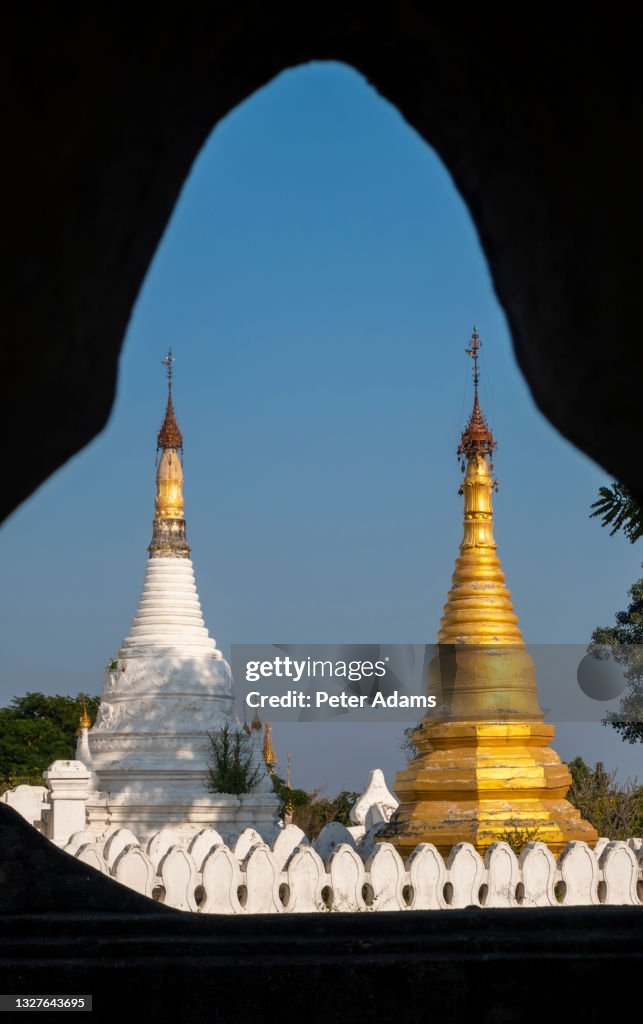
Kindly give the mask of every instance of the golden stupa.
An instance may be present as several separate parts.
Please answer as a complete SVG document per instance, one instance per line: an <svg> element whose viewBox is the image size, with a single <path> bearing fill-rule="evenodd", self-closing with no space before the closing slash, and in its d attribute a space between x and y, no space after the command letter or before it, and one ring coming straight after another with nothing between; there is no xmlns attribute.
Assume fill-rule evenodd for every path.
<svg viewBox="0 0 643 1024"><path fill-rule="evenodd" d="M557 854L571 839L595 843L598 833L565 798L572 776L550 745L556 729L546 723L538 702L535 667L522 638L493 537L492 493L496 487L491 459L496 443L481 410L478 397L480 340L475 328L467 354L473 357L474 407L458 449L464 472L464 534L439 632L437 653L429 667L428 692L437 696L437 710L428 712L412 735L418 754L396 777L394 788L401 802L387 829L377 837L392 842L405 857L421 842L433 843L444 855L458 842L470 842L481 852L498 839L542 840Z"/></svg>

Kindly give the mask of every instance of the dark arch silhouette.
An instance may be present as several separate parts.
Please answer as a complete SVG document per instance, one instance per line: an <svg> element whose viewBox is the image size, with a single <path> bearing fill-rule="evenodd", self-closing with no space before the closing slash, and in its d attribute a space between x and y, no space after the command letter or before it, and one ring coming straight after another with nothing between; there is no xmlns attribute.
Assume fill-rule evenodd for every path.
<svg viewBox="0 0 643 1024"><path fill-rule="evenodd" d="M283 69L315 59L335 59L357 68L442 157L471 212L511 329L518 360L541 410L562 433L643 497L640 400L641 356L638 292L641 279L639 35L623 16L542 8L514 9L431 4L410 0L310 4L238 0L204 5L14 5L3 16L3 162L3 480L0 519L103 427L112 404L118 354L132 305L192 161L218 119ZM126 1001L132 1012L161 1013L180 990L183 1020L211 1020L213 1005L224 1019L255 1020L302 1001L310 1020L388 1019L425 1020L427 1004L446 1021L472 1014L484 1020L543 1021L555 1004L560 1014L598 1021L640 966L640 908L613 907L417 914L325 915L261 921L189 919L170 911L152 924L136 910L99 914L95 886L85 915L72 915L65 886L57 886L40 915L6 914L0 972L7 993L17 978L26 992L94 990L99 1008ZM25 867L26 826L0 806L0 863L24 913L37 873L58 871L64 857L43 841ZM564 984L547 985L552 965Z"/></svg>
<svg viewBox="0 0 643 1024"><path fill-rule="evenodd" d="M327 3L314 8L288 2L272 5L240 0L189 12L172 7L125 13L87 5L67 22L55 6L13 15L13 25L5 21L4 97L9 99L4 135L5 354L3 400L8 431L1 516L6 514L105 425L113 397L118 353L132 306L190 166L217 120L281 70L314 59L335 59L356 67L440 154L471 212L510 326L518 360L540 409L565 436L642 495L639 313L641 206L639 199L638 60L634 34L604 20L580 21L559 11L555 26L542 19L521 29L487 13L410 3Z"/></svg>

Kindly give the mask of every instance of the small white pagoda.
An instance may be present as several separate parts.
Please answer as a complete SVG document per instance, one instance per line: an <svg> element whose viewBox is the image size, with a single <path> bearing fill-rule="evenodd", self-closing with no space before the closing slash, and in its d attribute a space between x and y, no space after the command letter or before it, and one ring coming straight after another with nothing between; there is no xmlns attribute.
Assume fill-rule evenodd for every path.
<svg viewBox="0 0 643 1024"><path fill-rule="evenodd" d="M164 420L158 434L155 515L142 596L130 630L104 675L99 713L92 728L82 720L77 756L91 774L86 809L86 829L98 835L115 826L128 828L141 838L167 826L201 828L214 825L230 833L250 826L269 834L276 829L279 803L267 771L253 792L239 796L207 793L206 784L209 735L227 722L233 730L240 727L234 711L230 668L205 625L198 596L184 518L182 457L183 441L173 408L172 381L173 358L170 350L164 363L168 372L168 396ZM261 736L252 734L255 759L261 759Z"/></svg>

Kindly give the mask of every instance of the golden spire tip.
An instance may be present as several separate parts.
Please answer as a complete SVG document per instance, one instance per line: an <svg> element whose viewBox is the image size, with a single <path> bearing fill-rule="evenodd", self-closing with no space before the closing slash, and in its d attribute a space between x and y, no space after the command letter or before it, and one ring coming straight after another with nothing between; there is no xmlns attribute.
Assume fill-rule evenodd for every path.
<svg viewBox="0 0 643 1024"><path fill-rule="evenodd" d="M81 729L86 728L91 728L92 724L91 719L87 710L85 699L83 696L82 700L83 712L79 720L79 725Z"/></svg>
<svg viewBox="0 0 643 1024"><path fill-rule="evenodd" d="M266 721L264 730L263 753L263 757L269 771L272 771L277 764L277 757L272 743L271 734L271 723Z"/></svg>

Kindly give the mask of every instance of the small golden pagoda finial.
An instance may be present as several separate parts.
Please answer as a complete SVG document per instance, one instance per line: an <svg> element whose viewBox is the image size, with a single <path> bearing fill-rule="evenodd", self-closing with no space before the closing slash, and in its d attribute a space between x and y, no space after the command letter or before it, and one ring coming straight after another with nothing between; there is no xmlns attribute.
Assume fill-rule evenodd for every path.
<svg viewBox="0 0 643 1024"><path fill-rule="evenodd" d="M270 721L266 721L264 729L263 752L263 757L270 774L272 774L277 764L277 757L272 743L271 734L272 729Z"/></svg>
<svg viewBox="0 0 643 1024"><path fill-rule="evenodd" d="M256 709L251 723L251 730L262 730L262 724L257 712Z"/></svg>
<svg viewBox="0 0 643 1024"><path fill-rule="evenodd" d="M152 541L148 549L151 557L172 557L189 558L190 549L186 537L184 513L182 456L183 452L183 440L173 409L173 368L174 358L170 348L167 357L161 362L167 368L168 394L164 420L157 436L157 455L161 452L157 467L156 480L155 516Z"/></svg>
<svg viewBox="0 0 643 1024"><path fill-rule="evenodd" d="M83 712L79 720L80 729L87 728L87 729L91 728L92 724L87 708L85 698L83 697L81 698L82 702Z"/></svg>

